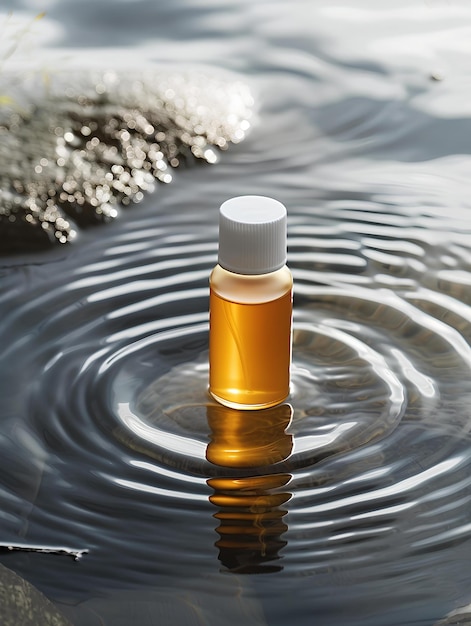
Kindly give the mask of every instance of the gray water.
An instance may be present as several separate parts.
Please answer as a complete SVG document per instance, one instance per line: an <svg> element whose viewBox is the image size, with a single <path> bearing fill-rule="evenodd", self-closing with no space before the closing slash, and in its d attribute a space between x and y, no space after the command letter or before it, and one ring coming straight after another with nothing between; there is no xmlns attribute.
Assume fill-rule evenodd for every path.
<svg viewBox="0 0 471 626"><path fill-rule="evenodd" d="M172 2L135 2L50 2L47 16L50 40L40 45L46 59L73 57L74 64L95 54L110 64L116 47L129 64L141 56L162 63L195 63L237 73L254 92L258 118L247 138L220 155L218 164L175 169L173 182L146 195L141 204L124 209L114 223L83 229L75 242L46 251L1 257L0 382L1 543L78 552L78 561L64 553L5 552L0 559L39 588L77 624L208 624L430 626L471 600L470 432L471 360L471 224L468 189L470 166L469 82L466 69L471 11L460 2L326 4L322 2ZM217 208L227 197L248 193L274 196L288 206L288 261L295 280L292 392L287 404L275 411L244 415L218 408L207 397L208 275L217 258ZM233 428L245 454L236 462L215 465L212 453Z"/></svg>

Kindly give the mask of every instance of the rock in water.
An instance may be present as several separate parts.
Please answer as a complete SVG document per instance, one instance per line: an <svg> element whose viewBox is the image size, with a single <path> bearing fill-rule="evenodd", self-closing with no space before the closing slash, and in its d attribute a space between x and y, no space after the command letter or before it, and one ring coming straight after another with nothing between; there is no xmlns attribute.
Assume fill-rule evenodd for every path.
<svg viewBox="0 0 471 626"><path fill-rule="evenodd" d="M112 72L74 77L73 87L63 78L56 79L53 87L39 89L23 88L8 106L0 106L0 253L15 250L28 251L33 247L67 243L73 240L81 226L110 220L117 216L119 207L140 201L156 182L170 183L173 169L184 163L200 161L216 163L220 151L242 140L250 126L253 101L249 88L240 81L197 71L177 74L156 71L138 76ZM30 97L35 91L41 93L41 97Z"/></svg>

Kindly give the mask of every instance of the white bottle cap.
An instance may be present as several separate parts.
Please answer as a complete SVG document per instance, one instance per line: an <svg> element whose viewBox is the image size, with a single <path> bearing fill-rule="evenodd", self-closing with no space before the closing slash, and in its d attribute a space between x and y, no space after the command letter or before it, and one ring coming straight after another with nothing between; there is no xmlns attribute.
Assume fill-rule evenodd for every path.
<svg viewBox="0 0 471 626"><path fill-rule="evenodd" d="M249 275L263 274L275 271L284 266L286 262L286 237L287 224L286 209L284 205L278 201L268 197L260 196L240 196L228 200L221 205L219 217L219 253L218 262L220 266L227 270L238 274Z"/></svg>

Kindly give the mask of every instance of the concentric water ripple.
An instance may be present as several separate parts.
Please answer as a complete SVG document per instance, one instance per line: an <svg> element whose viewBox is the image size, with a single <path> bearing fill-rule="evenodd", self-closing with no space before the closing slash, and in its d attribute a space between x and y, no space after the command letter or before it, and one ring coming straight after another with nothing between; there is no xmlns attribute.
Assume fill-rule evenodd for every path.
<svg viewBox="0 0 471 626"><path fill-rule="evenodd" d="M290 225L290 258L295 280L292 393L283 407L251 415L217 406L207 395L208 276L216 255L216 231L201 218L166 217L155 227L143 220L109 238L104 256L92 241L86 261L45 292L40 283L47 266L36 268L34 282L20 266L15 306L1 319L2 359L6 365L1 390L8 404L2 443L9 460L2 497L2 520L11 540L89 550L84 562L101 584L116 564L116 552L129 566L113 575L124 582L146 579L146 571L178 576L178 519L204 539L185 548L200 571L210 572L218 558L208 558L208 544L216 543L220 567L236 572L288 572L291 580L333 569L360 582L372 582L377 574L377 554L382 554L382 579L410 576L422 562L430 566L445 552L469 540L469 403L471 352L468 342L470 312L455 275L428 272L423 285L409 279L393 292L385 278L383 251L391 269L422 255L418 240L406 242L397 250L381 238L349 239L337 231L319 228L317 236L299 235L303 213L293 212ZM132 541L123 543L123 527L131 528ZM56 574L48 571L45 579L60 585Z"/></svg>
<svg viewBox="0 0 471 626"><path fill-rule="evenodd" d="M352 626L430 626L470 599L471 400L471 229L469 219L469 122L456 96L463 84L451 70L443 81L430 81L433 57L415 59L411 68L381 47L379 32L390 33L390 21L423 24L418 9L405 4L364 15L360 10L326 6L309 12L306 3L270 3L271 17L262 21L263 5L231 3L216 16L212 2L203 17L179 1L165 9L173 20L186 19L203 51L221 50L221 65L252 68L260 116L248 140L224 154L215 168L175 169L175 185L157 190L104 230L84 231L73 250L6 259L0 270L0 396L2 400L0 515L4 545L30 546L33 552L9 552L3 559L51 597L73 605L103 595L114 608L122 592L157 590L194 608L199 620L219 624L249 606L240 623ZM292 386L290 396L282 406L248 415L216 405L207 395L208 277L217 255L217 208L229 195L256 193L276 196L288 206L289 261L295 280ZM444 40L438 5L424 9L441 44ZM94 618L107 622L107 606L78 622L91 626ZM369 31L370 41L354 49L363 28ZM60 548L83 554L79 562L66 558ZM60 549L57 554L34 553L34 547ZM178 40L179 53L191 44L184 38ZM392 34L388 45L403 50ZM337 37L323 39L334 28Z"/></svg>

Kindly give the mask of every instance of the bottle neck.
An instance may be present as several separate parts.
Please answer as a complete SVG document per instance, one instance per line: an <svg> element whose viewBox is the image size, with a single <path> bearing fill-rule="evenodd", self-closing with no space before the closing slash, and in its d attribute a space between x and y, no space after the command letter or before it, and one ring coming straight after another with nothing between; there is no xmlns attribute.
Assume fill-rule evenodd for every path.
<svg viewBox="0 0 471 626"><path fill-rule="evenodd" d="M210 282L211 291L216 295L226 300L243 304L259 304L277 299L283 296L288 292L291 292L293 283L292 275L289 269L286 265L276 271L265 274L251 275L237 274L229 271L217 264L211 273Z"/></svg>

